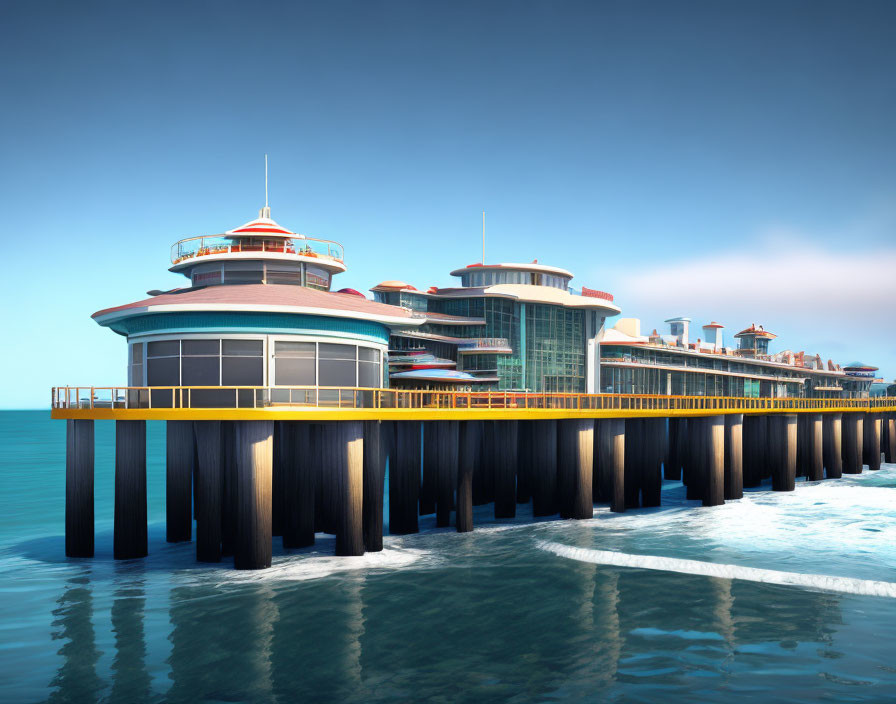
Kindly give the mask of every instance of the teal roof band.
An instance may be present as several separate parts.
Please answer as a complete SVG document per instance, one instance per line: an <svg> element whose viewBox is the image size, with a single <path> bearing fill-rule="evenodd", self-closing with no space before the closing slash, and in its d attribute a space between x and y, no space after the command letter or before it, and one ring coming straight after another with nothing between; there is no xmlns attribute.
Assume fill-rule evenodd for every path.
<svg viewBox="0 0 896 704"><path fill-rule="evenodd" d="M388 344L390 328L377 322L341 318L295 314L252 312L178 312L147 314L119 320L110 325L111 329L120 334L128 336L150 333L178 333L201 332L283 334L307 334Z"/></svg>

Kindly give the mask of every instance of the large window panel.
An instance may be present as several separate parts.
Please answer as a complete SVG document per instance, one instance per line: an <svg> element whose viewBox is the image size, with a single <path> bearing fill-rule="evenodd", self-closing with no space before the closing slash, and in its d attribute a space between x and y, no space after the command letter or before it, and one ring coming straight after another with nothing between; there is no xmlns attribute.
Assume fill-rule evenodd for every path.
<svg viewBox="0 0 896 704"><path fill-rule="evenodd" d="M357 385L356 372L356 347L351 345L319 343L318 377L320 386L353 387Z"/></svg>
<svg viewBox="0 0 896 704"><path fill-rule="evenodd" d="M222 385L229 386L262 386L264 382L264 374L263 341L257 340L224 339L222 343L222 367L221 371Z"/></svg>
<svg viewBox="0 0 896 704"><path fill-rule="evenodd" d="M166 340L164 341L156 341L147 343L147 357L155 357L180 356L180 340Z"/></svg>
<svg viewBox="0 0 896 704"><path fill-rule="evenodd" d="M185 356L182 359L182 386L220 386L220 361L218 357L204 356L191 357Z"/></svg>
<svg viewBox="0 0 896 704"><path fill-rule="evenodd" d="M180 386L180 361L179 357L165 357L163 358L149 358L147 361L147 384L150 386Z"/></svg>
<svg viewBox="0 0 896 704"><path fill-rule="evenodd" d="M275 365L275 374L274 385L285 386L313 386L316 382L315 342L298 342L276 341L274 345Z"/></svg>

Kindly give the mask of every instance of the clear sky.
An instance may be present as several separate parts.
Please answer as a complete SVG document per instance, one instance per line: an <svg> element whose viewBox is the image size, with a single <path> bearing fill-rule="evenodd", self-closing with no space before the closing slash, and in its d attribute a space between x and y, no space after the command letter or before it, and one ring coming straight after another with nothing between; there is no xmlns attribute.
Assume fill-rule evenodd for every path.
<svg viewBox="0 0 896 704"><path fill-rule="evenodd" d="M779 335L772 349L805 350L842 363L858 359L877 364L889 380L896 369L896 2L400 2L228 3L3 0L0 6L0 196L5 332L0 350L0 407L47 407L51 385L125 383L125 341L88 318L98 309L143 298L147 289L168 288L187 281L167 271L170 244L183 237L221 232L254 217L263 202L263 153L269 153L273 218L293 230L343 243L349 269L335 283L365 291L383 279L400 278L420 287L451 284L448 270L479 260L481 211L487 210L487 260L540 261L575 271L574 284L612 291L626 316L640 317L647 332L675 314L725 323L727 337L754 321Z"/></svg>

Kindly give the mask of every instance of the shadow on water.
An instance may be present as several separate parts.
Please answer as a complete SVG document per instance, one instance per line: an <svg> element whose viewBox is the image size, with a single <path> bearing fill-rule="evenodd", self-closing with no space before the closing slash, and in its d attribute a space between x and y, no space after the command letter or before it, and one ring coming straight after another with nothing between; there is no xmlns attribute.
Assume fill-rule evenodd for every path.
<svg viewBox="0 0 896 704"><path fill-rule="evenodd" d="M105 685L97 673L97 664L101 655L97 647L93 621L93 598L89 568L85 568L79 575L71 577L66 583L53 611L52 639L64 641L58 651L62 663L49 685L54 690L49 697L49 702L81 702L86 703L99 701Z"/></svg>

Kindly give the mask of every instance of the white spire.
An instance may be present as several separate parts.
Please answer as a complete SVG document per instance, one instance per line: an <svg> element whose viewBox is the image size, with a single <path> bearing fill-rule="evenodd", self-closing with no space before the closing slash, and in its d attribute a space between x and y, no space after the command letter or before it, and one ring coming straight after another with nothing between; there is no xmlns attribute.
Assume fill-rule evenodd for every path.
<svg viewBox="0 0 896 704"><path fill-rule="evenodd" d="M271 211L269 206L268 189L268 155L265 153L265 204L259 213L259 217L262 218L271 219Z"/></svg>

